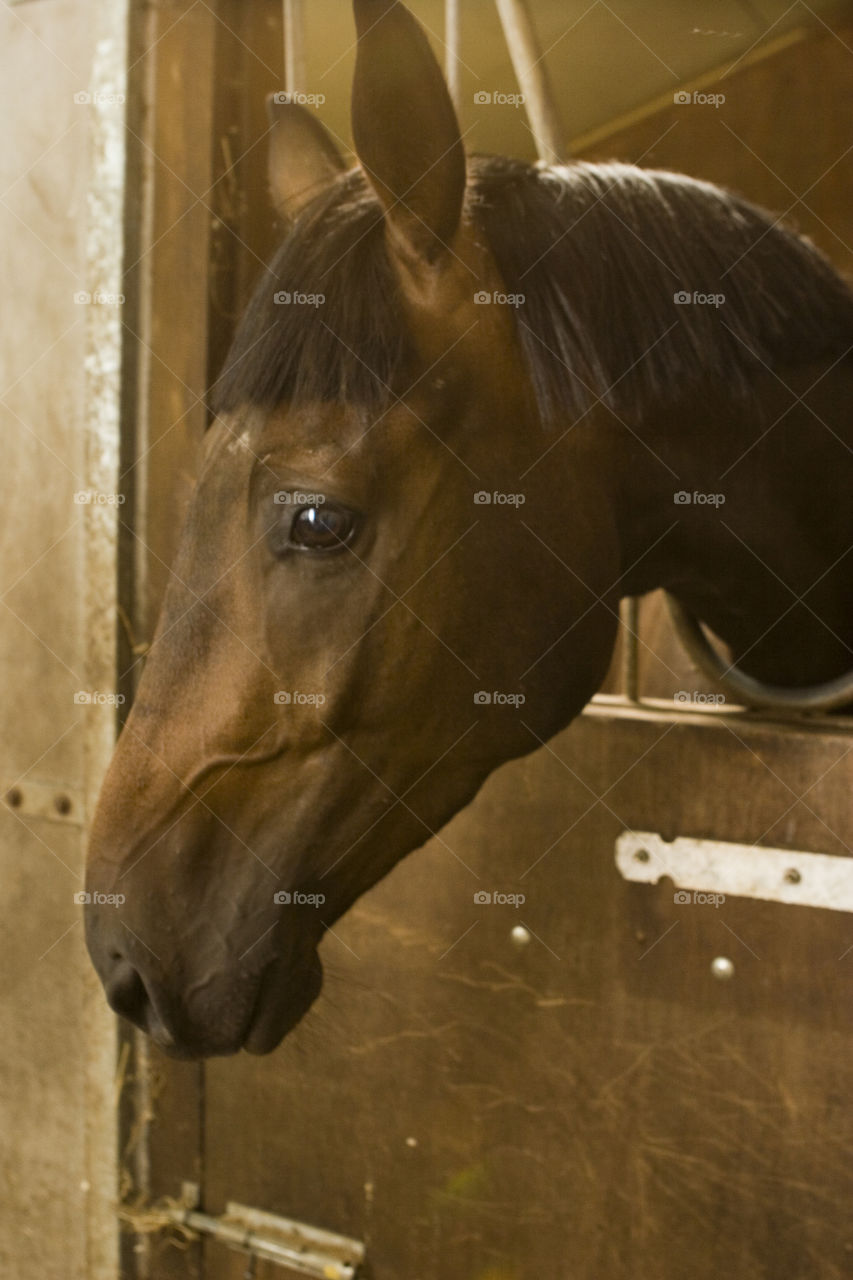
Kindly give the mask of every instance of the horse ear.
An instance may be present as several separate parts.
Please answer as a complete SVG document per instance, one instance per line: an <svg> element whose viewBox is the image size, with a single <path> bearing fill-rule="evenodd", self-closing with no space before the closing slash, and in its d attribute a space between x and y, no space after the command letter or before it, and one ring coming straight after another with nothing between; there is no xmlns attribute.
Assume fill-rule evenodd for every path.
<svg viewBox="0 0 853 1280"><path fill-rule="evenodd" d="M292 221L310 200L330 185L347 167L331 136L313 113L303 105L286 101L286 95L273 93L267 96L266 103L270 129L268 161L268 180L273 203L280 216L287 222Z"/></svg>
<svg viewBox="0 0 853 1280"><path fill-rule="evenodd" d="M407 257L433 263L448 250L460 221L466 182L465 154L454 109L441 70L420 24L399 0L353 0L358 40L352 99L353 136L358 157L385 210L386 220L394 245Z"/></svg>

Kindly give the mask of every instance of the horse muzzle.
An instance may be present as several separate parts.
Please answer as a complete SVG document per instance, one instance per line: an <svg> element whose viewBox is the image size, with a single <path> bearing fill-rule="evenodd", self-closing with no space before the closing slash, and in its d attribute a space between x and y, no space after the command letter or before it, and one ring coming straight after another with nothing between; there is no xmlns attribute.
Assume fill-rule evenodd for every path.
<svg viewBox="0 0 853 1280"><path fill-rule="evenodd" d="M311 1006L322 988L322 969L314 939L276 938L276 953L269 959L269 948L252 963L215 964L199 955L189 969L186 958L164 966L119 919L100 919L97 908L89 908L86 917L87 945L112 1009L147 1034L170 1057L192 1059L233 1055L242 1049L255 1054L271 1053Z"/></svg>

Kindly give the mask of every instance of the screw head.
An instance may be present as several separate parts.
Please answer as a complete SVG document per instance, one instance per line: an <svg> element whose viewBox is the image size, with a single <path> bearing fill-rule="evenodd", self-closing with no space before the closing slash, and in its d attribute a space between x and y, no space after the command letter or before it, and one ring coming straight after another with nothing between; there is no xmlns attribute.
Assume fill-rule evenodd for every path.
<svg viewBox="0 0 853 1280"><path fill-rule="evenodd" d="M531 934L523 925L515 925L510 932L510 938L513 945L518 949L522 949L530 943L531 939Z"/></svg>
<svg viewBox="0 0 853 1280"><path fill-rule="evenodd" d="M729 980L734 976L735 970L735 966L729 957L719 956L712 960L710 968L712 975L717 979L723 981Z"/></svg>

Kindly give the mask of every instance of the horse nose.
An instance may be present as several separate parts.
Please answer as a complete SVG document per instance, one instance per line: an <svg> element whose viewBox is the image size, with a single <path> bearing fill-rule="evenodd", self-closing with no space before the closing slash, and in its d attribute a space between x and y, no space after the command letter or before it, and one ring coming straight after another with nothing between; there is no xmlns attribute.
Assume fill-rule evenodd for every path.
<svg viewBox="0 0 853 1280"><path fill-rule="evenodd" d="M137 1025L144 1027L149 1004L148 993L141 976L129 961L120 957L105 984L108 1001L114 1011Z"/></svg>
<svg viewBox="0 0 853 1280"><path fill-rule="evenodd" d="M118 957L104 985L108 1001L113 1010L150 1035L163 1047L174 1045L174 1039L167 1030L157 1012L143 978L136 968L125 957Z"/></svg>

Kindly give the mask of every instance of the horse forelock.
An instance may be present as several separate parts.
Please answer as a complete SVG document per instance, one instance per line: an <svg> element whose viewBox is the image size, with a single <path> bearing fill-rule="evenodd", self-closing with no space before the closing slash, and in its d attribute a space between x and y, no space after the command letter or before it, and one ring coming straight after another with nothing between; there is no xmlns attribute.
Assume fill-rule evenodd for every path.
<svg viewBox="0 0 853 1280"><path fill-rule="evenodd" d="M769 214L726 190L687 176L616 163L582 163L542 168L502 157L473 157L469 162L468 202L513 305L515 329L543 422L577 418L598 402L638 420L656 407L686 396L696 384L713 384L736 396L747 395L761 370L839 356L853 346L853 293L827 260L807 239L777 224ZM405 389L405 378L417 364L397 276L389 255L381 207L360 169L353 169L304 209L256 287L212 396L217 413L251 405L267 408L318 401L354 404L379 414Z"/></svg>

